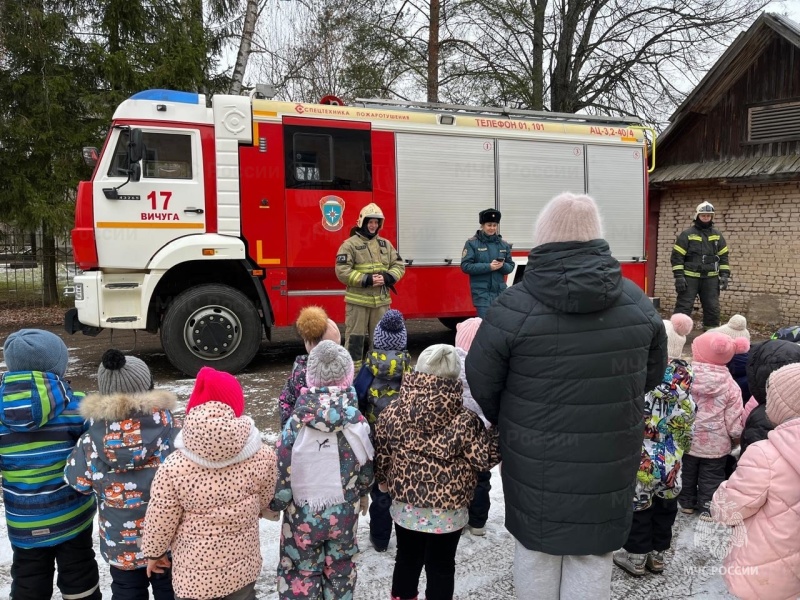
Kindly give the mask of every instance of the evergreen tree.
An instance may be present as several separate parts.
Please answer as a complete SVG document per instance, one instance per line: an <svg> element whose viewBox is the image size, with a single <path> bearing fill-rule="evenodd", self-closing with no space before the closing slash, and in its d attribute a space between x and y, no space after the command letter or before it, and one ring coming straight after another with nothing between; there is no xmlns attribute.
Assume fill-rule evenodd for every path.
<svg viewBox="0 0 800 600"><path fill-rule="evenodd" d="M4 219L30 231L42 230L43 238L41 258L44 262L44 302L50 305L58 300L55 270L55 236L65 234L72 221L74 191L77 180L89 174L81 158L81 147L93 137L99 126L87 114L84 103L84 91L90 79L81 64L85 45L72 34L82 16L67 3L45 0L18 0L0 3L2 53L0 57L0 136L0 211Z"/></svg>

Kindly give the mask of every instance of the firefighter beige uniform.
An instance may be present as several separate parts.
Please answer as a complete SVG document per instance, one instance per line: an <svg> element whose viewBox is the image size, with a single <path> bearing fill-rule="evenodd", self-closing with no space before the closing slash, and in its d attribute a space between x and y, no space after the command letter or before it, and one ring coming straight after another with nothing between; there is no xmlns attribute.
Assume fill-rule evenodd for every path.
<svg viewBox="0 0 800 600"><path fill-rule="evenodd" d="M366 351L365 345L368 341L371 347L371 336L378 322L391 305L391 300L389 286L399 280L405 272L405 265L390 241L380 238L377 232L371 240L362 232L366 229L365 221L371 218L378 218L380 223L378 233L383 224L383 214L376 205L370 204L361 212L355 233L342 244L337 253L335 272L339 281L346 285L345 297L346 309L346 323L345 346L354 361L356 370L360 368ZM372 278L374 274L383 274L387 284L383 286L372 286Z"/></svg>

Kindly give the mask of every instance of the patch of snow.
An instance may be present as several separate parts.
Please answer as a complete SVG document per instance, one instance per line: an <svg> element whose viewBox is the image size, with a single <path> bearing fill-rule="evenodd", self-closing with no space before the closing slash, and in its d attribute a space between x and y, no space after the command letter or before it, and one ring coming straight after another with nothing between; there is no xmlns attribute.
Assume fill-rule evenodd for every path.
<svg viewBox="0 0 800 600"><path fill-rule="evenodd" d="M708 548L708 532L704 530L700 534L698 516L679 514L674 527L673 547L667 554L667 568L663 575L648 574L640 578L633 578L615 567L612 578L612 598L630 600L648 600L655 598L732 599L719 575L721 563ZM499 469L492 470L491 510L485 536L477 537L467 534L461 537L456 560L455 595L459 600L515 600L512 572L514 540L504 527L505 508ZM358 577L355 593L355 600L381 600L389 598L396 547L394 535L386 552L377 554L368 542L368 518L360 518L358 530L361 552L356 558ZM257 585L258 597L263 600L277 600L275 577L279 556L280 523L261 519L260 526L263 567ZM12 553L4 524L0 529L0 598L9 596ZM98 535L94 536L100 571L100 581L104 598L111 598L109 567L100 557ZM262 438L270 441L278 435L267 431ZM424 573L420 585L420 594L425 590ZM61 596L56 590L54 599L61 600ZM0 510L0 516L4 519L4 511Z"/></svg>

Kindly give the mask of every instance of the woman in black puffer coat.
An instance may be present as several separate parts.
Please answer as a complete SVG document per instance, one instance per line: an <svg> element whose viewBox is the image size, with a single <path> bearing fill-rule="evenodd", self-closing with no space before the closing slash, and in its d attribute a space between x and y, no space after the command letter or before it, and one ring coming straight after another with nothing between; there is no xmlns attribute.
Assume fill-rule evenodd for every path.
<svg viewBox="0 0 800 600"><path fill-rule="evenodd" d="M767 381L772 372L788 364L800 362L800 345L785 340L769 340L751 350L751 354L747 366L747 377L752 396L750 404L753 399L758 404L747 416L741 442L741 453L743 454L749 445L755 442L766 439L768 434L774 427L767 417L766 412L766 389Z"/></svg>
<svg viewBox="0 0 800 600"><path fill-rule="evenodd" d="M667 361L667 340L663 321L642 289L621 275L621 267L603 238L597 206L591 198L566 193L552 200L540 213L523 280L502 293L487 312L466 359L466 375L473 397L499 432L503 464L501 473L505 498L505 525L516 541L514 575L518 598L610 598L612 552L626 543L632 522L634 489L640 461L644 426L644 393L662 381Z"/></svg>

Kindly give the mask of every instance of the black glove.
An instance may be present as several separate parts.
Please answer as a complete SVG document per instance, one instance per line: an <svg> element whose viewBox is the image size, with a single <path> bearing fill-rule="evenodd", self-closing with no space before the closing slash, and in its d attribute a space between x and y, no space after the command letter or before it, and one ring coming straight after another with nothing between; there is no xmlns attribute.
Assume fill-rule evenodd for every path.
<svg viewBox="0 0 800 600"><path fill-rule="evenodd" d="M371 274L367 274L364 279L362 285L364 288L372 287L373 283L373 275Z"/></svg>
<svg viewBox="0 0 800 600"><path fill-rule="evenodd" d="M392 275L387 272L383 272L382 274L384 279L384 283L387 287L392 286L395 282L396 284L396 279Z"/></svg>
<svg viewBox="0 0 800 600"><path fill-rule="evenodd" d="M677 293L682 293L684 292L689 288L684 276L680 276L675 278L675 288Z"/></svg>
<svg viewBox="0 0 800 600"><path fill-rule="evenodd" d="M728 277L720 277L719 287L720 291L726 291L728 288Z"/></svg>

